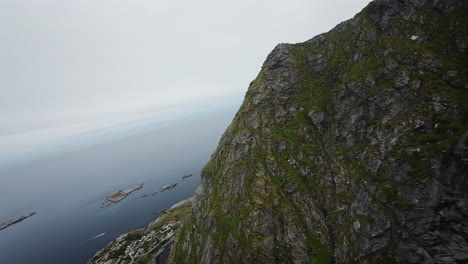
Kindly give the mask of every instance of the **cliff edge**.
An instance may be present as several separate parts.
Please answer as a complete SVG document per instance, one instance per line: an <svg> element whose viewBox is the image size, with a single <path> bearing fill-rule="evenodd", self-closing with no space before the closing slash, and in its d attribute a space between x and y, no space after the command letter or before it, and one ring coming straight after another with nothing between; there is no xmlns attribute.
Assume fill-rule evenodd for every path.
<svg viewBox="0 0 468 264"><path fill-rule="evenodd" d="M352 19L340 24L330 31L303 43L278 45L267 58L258 76L250 85L243 104L220 141L219 146L203 170L202 183L196 195L191 215L178 233L169 261L173 263L354 263L468 263L468 1L464 0L375 0Z"/></svg>

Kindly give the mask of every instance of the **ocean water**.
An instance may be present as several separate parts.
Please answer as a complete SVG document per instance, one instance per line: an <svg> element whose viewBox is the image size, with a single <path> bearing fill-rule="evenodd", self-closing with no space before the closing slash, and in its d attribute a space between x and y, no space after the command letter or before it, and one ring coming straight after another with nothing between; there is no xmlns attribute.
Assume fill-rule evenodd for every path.
<svg viewBox="0 0 468 264"><path fill-rule="evenodd" d="M170 122L163 126L151 126L147 124L144 130L134 131L127 129L127 136L121 134L116 140L96 140L82 148L73 149L0 170L0 223L33 211L37 214L19 223L0 231L0 263L10 264L31 263L85 263L93 254L122 233L147 226L156 217L154 213L193 195L200 181L200 171L213 153L222 134L232 120L237 106L218 111ZM129 188L144 182L144 187L120 202L105 208L100 208L107 194L116 190ZM159 194L161 186L171 183L178 183L177 187ZM183 180L182 176L188 173L193 173L192 177ZM158 189L158 194L141 197ZM107 233L102 237L90 239L102 233Z"/></svg>

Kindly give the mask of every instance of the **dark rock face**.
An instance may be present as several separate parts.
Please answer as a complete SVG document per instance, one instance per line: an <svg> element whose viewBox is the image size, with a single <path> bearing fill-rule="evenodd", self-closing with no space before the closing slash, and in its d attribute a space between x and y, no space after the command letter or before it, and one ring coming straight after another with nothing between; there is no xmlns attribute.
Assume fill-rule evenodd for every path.
<svg viewBox="0 0 468 264"><path fill-rule="evenodd" d="M467 51L468 21L468 0L414 0L408 1L378 0L373 2L351 20L342 23L329 32L299 44L280 44L269 55L256 79L251 83L244 102L232 123L223 136L216 151L204 169L202 184L196 195L192 216L180 231L169 260L175 263L371 263L381 262L418 263L468 263L468 56Z"/></svg>

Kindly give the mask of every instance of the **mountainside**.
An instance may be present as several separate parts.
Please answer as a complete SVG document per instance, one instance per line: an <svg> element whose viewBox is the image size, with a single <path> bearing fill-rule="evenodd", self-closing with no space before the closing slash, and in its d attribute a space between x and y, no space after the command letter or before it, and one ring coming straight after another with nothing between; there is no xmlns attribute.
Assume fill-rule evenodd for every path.
<svg viewBox="0 0 468 264"><path fill-rule="evenodd" d="M278 45L267 58L257 78L251 83L242 106L221 140L217 149L203 171L202 183L196 195L191 215L179 232L169 259L175 263L374 263L378 261L408 263L468 263L468 0L454 0L375 0L352 19L340 24L330 31L303 43Z"/></svg>

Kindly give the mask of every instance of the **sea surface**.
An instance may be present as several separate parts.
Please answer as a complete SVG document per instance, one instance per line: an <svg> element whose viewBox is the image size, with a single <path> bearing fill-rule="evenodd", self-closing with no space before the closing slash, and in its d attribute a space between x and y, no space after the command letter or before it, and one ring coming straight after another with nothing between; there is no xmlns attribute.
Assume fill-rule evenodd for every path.
<svg viewBox="0 0 468 264"><path fill-rule="evenodd" d="M111 141L109 136L101 136L80 148L74 148L6 168L0 168L0 223L33 212L37 214L19 223L0 231L0 263L10 264L35 263L86 263L92 255L121 234L136 229L145 227L156 218L155 213L193 195L200 181L200 171L213 153L222 134L232 120L238 106L170 121L152 127L150 123L143 127L127 128ZM144 187L120 202L104 208L100 208L107 194L117 190L130 188L144 182ZM159 190L162 186L172 183L179 183L176 187L160 194ZM187 173L193 173L192 177L185 179L181 178ZM159 192L155 195L141 196L155 191ZM103 233L106 235L93 239L92 238Z"/></svg>

